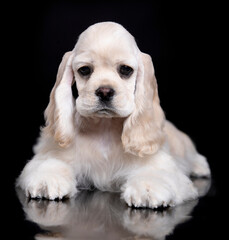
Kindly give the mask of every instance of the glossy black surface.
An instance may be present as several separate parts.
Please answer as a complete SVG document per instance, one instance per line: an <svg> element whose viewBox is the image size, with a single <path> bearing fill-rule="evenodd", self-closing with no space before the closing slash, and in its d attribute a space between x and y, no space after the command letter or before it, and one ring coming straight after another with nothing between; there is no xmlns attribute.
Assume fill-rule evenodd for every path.
<svg viewBox="0 0 229 240"><path fill-rule="evenodd" d="M201 198L197 200L187 202L181 205L164 209L162 208L155 210L144 208L137 209L128 207L125 202L121 199L119 193L112 193L97 191L81 191L78 195L73 198L62 201L35 200L27 198L20 189L16 189L18 203L10 208L15 210L16 216L14 223L16 227L18 239L34 239L38 240L57 239L63 240L80 239L88 240L93 239L97 240L104 239L118 240L125 239L129 240L144 239L154 240L169 239L205 239L215 236L221 236L216 232L217 226L213 221L213 217L216 217L216 209L213 205L217 199L214 187L210 179L193 179L194 184L197 188Z"/></svg>
<svg viewBox="0 0 229 240"><path fill-rule="evenodd" d="M86 239L84 240L94 239L98 240L103 239L163 239L167 236L172 235L177 225L191 221L193 212L195 208L198 204L199 200L190 201L178 206L164 209L163 208L156 210L140 208L140 209L128 207L124 201L120 199L120 193L110 193L98 191L82 191L74 198L63 201L53 201L28 199L20 189L17 189L18 197L22 205L26 220L39 226L40 230L35 234L34 238L39 240L48 238L52 239ZM197 187L200 195L204 196L209 190L211 182L209 179L197 179L193 182Z"/></svg>

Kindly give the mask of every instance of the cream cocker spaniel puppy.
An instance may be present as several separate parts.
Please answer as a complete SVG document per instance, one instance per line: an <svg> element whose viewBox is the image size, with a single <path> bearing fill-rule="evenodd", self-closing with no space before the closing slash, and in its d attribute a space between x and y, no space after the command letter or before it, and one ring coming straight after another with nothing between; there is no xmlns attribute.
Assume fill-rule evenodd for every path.
<svg viewBox="0 0 229 240"><path fill-rule="evenodd" d="M65 54L58 70L57 79L50 96L50 101L45 112L46 125L42 130L40 138L34 149L35 155L32 160L27 163L17 181L17 186L21 187L29 197L34 198L61 199L65 197L72 197L82 188L93 186L103 191L122 191L121 196L129 206L156 208L160 206L170 206L182 203L183 201L196 198L198 195L189 176L210 176L210 170L206 159L197 152L189 137L174 127L171 123L166 120L159 101L157 85L151 58L139 50L132 35L119 24L111 22L105 22L92 25L81 34L75 47L72 51ZM79 97L75 100L72 95L71 86L76 83Z"/></svg>

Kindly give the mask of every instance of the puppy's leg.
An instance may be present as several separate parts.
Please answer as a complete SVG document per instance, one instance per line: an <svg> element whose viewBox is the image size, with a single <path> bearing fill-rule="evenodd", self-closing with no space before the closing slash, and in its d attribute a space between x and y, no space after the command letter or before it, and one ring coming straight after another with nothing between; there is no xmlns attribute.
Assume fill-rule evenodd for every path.
<svg viewBox="0 0 229 240"><path fill-rule="evenodd" d="M168 121L166 121L165 127L164 131L165 130L167 137L168 144L170 151L170 153L174 156L176 156L176 161L179 166L189 175L195 176L198 177L207 177L211 175L209 166L207 161L206 158L198 153L196 148L190 137L176 128L173 124Z"/></svg>
<svg viewBox="0 0 229 240"><path fill-rule="evenodd" d="M76 187L76 181L75 176L73 170L70 165L60 160L53 158L46 159L42 159L42 157L35 156L31 161L27 163L21 174L17 180L16 185L22 188L25 192L28 197L37 198L41 198L43 197L52 200L57 199L61 199L64 197L71 197L77 192Z"/></svg>
<svg viewBox="0 0 229 240"><path fill-rule="evenodd" d="M155 158L148 165L133 171L130 175L125 183L122 188L122 197L126 202L129 206L142 207L156 208L160 206L171 206L179 204L187 200L193 199L197 198L198 194L191 181L176 165L174 160L168 154L161 152L155 156Z"/></svg>
<svg viewBox="0 0 229 240"><path fill-rule="evenodd" d="M196 153L191 160L191 164L192 166L191 171L191 175L195 177L210 177L211 174L209 165L205 157L202 155L196 152Z"/></svg>

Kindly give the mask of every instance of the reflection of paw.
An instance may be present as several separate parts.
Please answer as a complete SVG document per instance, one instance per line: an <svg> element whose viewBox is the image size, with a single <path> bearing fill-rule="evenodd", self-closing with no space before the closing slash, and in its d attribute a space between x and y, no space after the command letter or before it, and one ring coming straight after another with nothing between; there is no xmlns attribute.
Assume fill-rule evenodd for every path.
<svg viewBox="0 0 229 240"><path fill-rule="evenodd" d="M129 208L124 212L123 219L123 224L127 230L128 229L131 232L138 236L142 236L146 237L144 239L150 239L147 237L149 237L153 239L164 239L166 235L168 235L173 229L175 225L176 221L176 220L171 217L171 214L172 210L169 210L170 212L167 212L168 210L163 211L164 212L159 212L149 209L133 209ZM143 239L143 238L138 237L140 238L138 239Z"/></svg>
<svg viewBox="0 0 229 240"><path fill-rule="evenodd" d="M44 200L38 199L40 200L32 200L30 201L24 206L26 211L27 219L43 226L56 226L65 224L69 214L71 210L69 201L65 202L59 201L50 201Z"/></svg>
<svg viewBox="0 0 229 240"><path fill-rule="evenodd" d="M124 191L122 195L123 198L129 206L139 207L143 207L156 208L160 206L164 206L165 207L169 206L174 205L175 193L171 188L170 186L162 183L160 184L154 184L153 181L149 182L150 181L132 181L131 183L127 183L125 187L124 186Z"/></svg>
<svg viewBox="0 0 229 240"><path fill-rule="evenodd" d="M196 189L197 189L199 197L201 197L205 195L206 195L209 190L211 186L211 179L209 178L194 178L193 180L193 184Z"/></svg>
<svg viewBox="0 0 229 240"><path fill-rule="evenodd" d="M52 200L57 199L61 199L64 197L72 197L76 192L76 181L72 169L68 165L63 162L59 160L53 159L49 159L43 161L33 160L28 163L24 169L18 181L17 185L21 187L25 192L27 197L36 198L41 198L43 197Z"/></svg>
<svg viewBox="0 0 229 240"><path fill-rule="evenodd" d="M144 208L144 209L129 208L124 211L123 218L123 224L128 231L135 235L144 237L143 238L139 237L139 239L167 239L166 236L172 233L177 224L183 223L187 221L191 218L190 214L196 205L198 201L194 200L180 205L173 208L162 209L158 211L153 210Z"/></svg>

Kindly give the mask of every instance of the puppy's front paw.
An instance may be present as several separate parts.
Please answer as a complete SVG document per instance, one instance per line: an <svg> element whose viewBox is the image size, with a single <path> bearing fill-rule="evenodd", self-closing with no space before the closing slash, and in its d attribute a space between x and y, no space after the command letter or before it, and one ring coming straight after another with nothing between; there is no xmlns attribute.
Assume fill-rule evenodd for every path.
<svg viewBox="0 0 229 240"><path fill-rule="evenodd" d="M55 174L49 174L45 176L44 175L38 176L25 188L25 192L27 197L36 198L44 198L52 200L58 199L62 199L65 197L72 197L76 192L76 187L74 183L70 180L64 176L62 176Z"/></svg>
<svg viewBox="0 0 229 240"><path fill-rule="evenodd" d="M55 159L49 159L43 161L33 160L28 163L25 167L23 171L18 180L17 185L22 188L25 192L27 197L36 198L44 198L52 200L57 199L61 199L65 197L72 197L76 192L76 181L72 169L65 163L59 160Z"/></svg>
<svg viewBox="0 0 229 240"><path fill-rule="evenodd" d="M174 192L169 186L162 183L160 184L156 183L155 185L153 181L147 181L141 180L143 181L133 181L130 183L126 183L126 184L123 188L123 192L122 197L126 202L129 206L140 207L159 208L157 207L164 206L162 207L172 206L176 203L174 202L175 198L175 194Z"/></svg>

